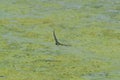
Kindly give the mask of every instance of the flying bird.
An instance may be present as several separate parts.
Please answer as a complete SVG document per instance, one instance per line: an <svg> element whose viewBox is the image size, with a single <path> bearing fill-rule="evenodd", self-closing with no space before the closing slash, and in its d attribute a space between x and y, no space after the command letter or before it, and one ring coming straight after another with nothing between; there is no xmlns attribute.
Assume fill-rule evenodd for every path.
<svg viewBox="0 0 120 80"><path fill-rule="evenodd" d="M59 42L56 36L55 31L54 29L53 33L54 41L55 41L55 45L60 46L58 45L65 46L71 46L69 45L63 44Z"/></svg>

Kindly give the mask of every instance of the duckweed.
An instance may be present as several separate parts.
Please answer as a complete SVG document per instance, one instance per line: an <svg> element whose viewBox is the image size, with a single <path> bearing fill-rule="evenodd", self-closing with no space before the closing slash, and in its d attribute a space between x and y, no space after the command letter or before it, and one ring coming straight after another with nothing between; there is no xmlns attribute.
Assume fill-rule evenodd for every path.
<svg viewBox="0 0 120 80"><path fill-rule="evenodd" d="M0 80L119 80L120 78L120 66L119 62L120 58L120 30L119 25L120 27L119 19L120 15L119 14L119 6L120 0L60 0L62 1L54 0L33 0L35 1L29 0L1 0L0 7ZM69 44L73 46L57 46L55 45L52 33L55 29L58 40L62 43Z"/></svg>

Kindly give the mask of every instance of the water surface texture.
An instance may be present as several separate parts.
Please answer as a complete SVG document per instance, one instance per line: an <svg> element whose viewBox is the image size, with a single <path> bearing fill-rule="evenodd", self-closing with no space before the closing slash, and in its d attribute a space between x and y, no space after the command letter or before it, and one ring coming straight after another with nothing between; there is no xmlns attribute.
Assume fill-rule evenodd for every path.
<svg viewBox="0 0 120 80"><path fill-rule="evenodd" d="M0 80L120 80L120 0L0 0ZM52 33L54 29L55 30L57 37L61 43L67 44L72 46L56 46L54 40Z"/></svg>

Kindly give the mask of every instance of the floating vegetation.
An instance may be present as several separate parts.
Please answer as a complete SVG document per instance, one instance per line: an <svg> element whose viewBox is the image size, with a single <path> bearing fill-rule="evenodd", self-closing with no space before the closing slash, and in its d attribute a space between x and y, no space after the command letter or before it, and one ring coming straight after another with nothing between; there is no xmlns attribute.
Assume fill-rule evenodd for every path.
<svg viewBox="0 0 120 80"><path fill-rule="evenodd" d="M1 0L0 7L0 80L58 80L120 80L120 70L119 66L120 56L120 30L119 25L120 27L119 19L120 21L119 10L119 6L120 0L60 0L62 1L54 0L33 0L35 1L29 0ZM55 36L59 39L57 41L56 39L57 45L61 45L61 43L69 44L73 45L68 47L66 46L55 46ZM57 34L53 37L53 30L55 30Z"/></svg>

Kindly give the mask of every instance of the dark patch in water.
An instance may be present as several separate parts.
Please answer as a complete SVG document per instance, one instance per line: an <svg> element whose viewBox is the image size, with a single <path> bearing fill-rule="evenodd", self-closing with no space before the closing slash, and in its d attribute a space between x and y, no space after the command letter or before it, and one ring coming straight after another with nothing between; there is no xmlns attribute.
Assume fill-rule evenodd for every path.
<svg viewBox="0 0 120 80"><path fill-rule="evenodd" d="M38 59L40 60L36 60L32 62L39 62L37 61L46 62L62 62L60 60L56 60L44 59Z"/></svg>
<svg viewBox="0 0 120 80"><path fill-rule="evenodd" d="M0 78L6 77L4 76L0 76Z"/></svg>

